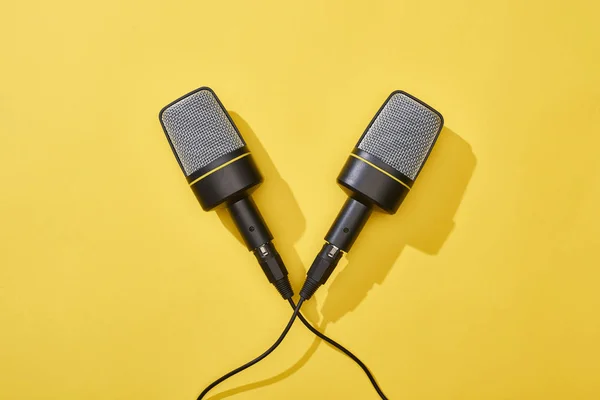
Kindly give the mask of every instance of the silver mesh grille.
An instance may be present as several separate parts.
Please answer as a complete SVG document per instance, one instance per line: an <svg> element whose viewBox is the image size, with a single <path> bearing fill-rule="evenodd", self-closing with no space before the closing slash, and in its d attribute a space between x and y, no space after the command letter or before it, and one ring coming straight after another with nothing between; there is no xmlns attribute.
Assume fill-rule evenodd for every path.
<svg viewBox="0 0 600 400"><path fill-rule="evenodd" d="M421 168L430 149L434 142L442 124L440 116L434 111L403 93L395 93L387 102L358 144L358 148L380 159L409 178L414 180Z"/></svg>
<svg viewBox="0 0 600 400"><path fill-rule="evenodd" d="M214 94L209 89L202 89L185 97L164 109L161 115L161 119L170 140L183 167L186 177L220 157L241 148L245 145L242 139L228 118L225 110L221 107Z"/></svg>

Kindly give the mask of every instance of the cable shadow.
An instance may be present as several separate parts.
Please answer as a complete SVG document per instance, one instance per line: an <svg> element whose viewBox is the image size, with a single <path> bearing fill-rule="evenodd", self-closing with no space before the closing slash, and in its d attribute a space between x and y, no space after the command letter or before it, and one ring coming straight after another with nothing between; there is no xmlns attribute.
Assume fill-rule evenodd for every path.
<svg viewBox="0 0 600 400"><path fill-rule="evenodd" d="M373 213L351 251L346 256L349 263L339 273L330 285L321 310L323 320L321 325L325 329L328 323L337 321L360 305L375 284L382 284L392 267L400 257L404 248L410 246L431 255L436 255L440 250L455 227L454 218L476 165L476 158L469 144L448 128L444 128L439 137L437 142L411 191L396 214L392 216L377 212Z"/></svg>
<svg viewBox="0 0 600 400"><path fill-rule="evenodd" d="M208 400L221 400L234 395L277 383L289 377L302 368L310 359L314 354L320 345L321 339L315 337L314 341L304 355L293 365L281 373L273 377L227 390L208 398Z"/></svg>

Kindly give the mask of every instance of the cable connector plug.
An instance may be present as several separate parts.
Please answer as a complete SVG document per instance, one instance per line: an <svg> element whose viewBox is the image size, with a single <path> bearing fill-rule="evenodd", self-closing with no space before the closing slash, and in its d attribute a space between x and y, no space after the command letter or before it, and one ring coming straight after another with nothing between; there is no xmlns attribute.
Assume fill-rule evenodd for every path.
<svg viewBox="0 0 600 400"><path fill-rule="evenodd" d="M253 252L258 262L270 283L272 283L284 299L287 300L293 297L294 293L288 277L288 272L281 257L271 242L267 242L253 250Z"/></svg>
<svg viewBox="0 0 600 400"><path fill-rule="evenodd" d="M309 270L304 284L300 292L300 297L306 300L310 299L319 287L325 283L337 265L343 253L340 249L330 243L326 243L316 257Z"/></svg>

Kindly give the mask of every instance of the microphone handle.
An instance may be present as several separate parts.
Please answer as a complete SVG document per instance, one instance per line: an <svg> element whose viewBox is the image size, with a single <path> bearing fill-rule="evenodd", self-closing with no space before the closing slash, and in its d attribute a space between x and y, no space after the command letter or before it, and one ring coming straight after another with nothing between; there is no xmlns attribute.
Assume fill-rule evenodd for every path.
<svg viewBox="0 0 600 400"><path fill-rule="evenodd" d="M343 253L349 251L364 226L370 215L372 210L371 206L349 196L325 237L326 242L317 256L307 273L307 277L300 293L301 298L306 300L310 299L316 290L325 283L337 265Z"/></svg>
<svg viewBox="0 0 600 400"><path fill-rule="evenodd" d="M281 257L272 242L273 237L252 198L248 195L228 203L227 207L233 220L245 243L249 251L253 252L258 262L270 283L274 285L285 300L292 298L293 292L288 276L288 272Z"/></svg>
<svg viewBox="0 0 600 400"><path fill-rule="evenodd" d="M372 207L350 196L346 201L343 206L325 237L326 241L345 252L349 251L371 214Z"/></svg>

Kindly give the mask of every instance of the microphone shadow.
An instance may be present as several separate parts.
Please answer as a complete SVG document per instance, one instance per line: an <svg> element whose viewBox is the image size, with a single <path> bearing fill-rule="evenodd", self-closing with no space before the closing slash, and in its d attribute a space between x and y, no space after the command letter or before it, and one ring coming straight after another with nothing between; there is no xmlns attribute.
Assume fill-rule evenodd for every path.
<svg viewBox="0 0 600 400"><path fill-rule="evenodd" d="M296 294L299 291L306 273L300 258L293 245L301 238L305 228L305 219L295 198L287 182L281 177L267 152L247 122L236 112L228 111L250 150L265 181L251 194L259 210L274 237L274 243L282 258L288 271L290 280ZM243 240L236 227L229 213L224 207L216 209L218 216L222 223L243 246ZM303 313L307 319L314 321L318 320L317 306L314 304L308 307L303 307ZM275 298L279 298L273 287L269 284ZM258 267L256 273L261 273Z"/></svg>
<svg viewBox="0 0 600 400"><path fill-rule="evenodd" d="M448 128L444 128L429 158L411 191L397 213L392 216L374 211L352 250L347 256L348 262L331 283L321 311L322 320L318 329L324 333L329 322L335 322L358 307L375 284L382 284L389 272L400 256L404 248L411 246L433 256L438 253L454 228L454 218L476 165L476 158L469 144ZM310 347L298 361L283 372L270 378L231 389L212 396L209 400L220 400L237 394L280 382L301 369L307 363L317 350L321 342L316 336ZM314 307L316 301L304 303ZM304 275L298 269L299 276L303 279ZM246 132L238 125L244 137ZM294 287L300 287L298 282ZM285 241L290 244L294 241Z"/></svg>
<svg viewBox="0 0 600 400"><path fill-rule="evenodd" d="M331 283L328 292L321 309L323 319L321 325L323 330L328 323L337 321L358 307L375 284L382 284L391 269L408 245L430 255L437 255L455 227L454 218L476 165L476 158L469 144L448 128L443 128L436 144L413 187L396 214L391 216L381 212L374 212L356 242L352 250L346 255L348 262Z"/></svg>

